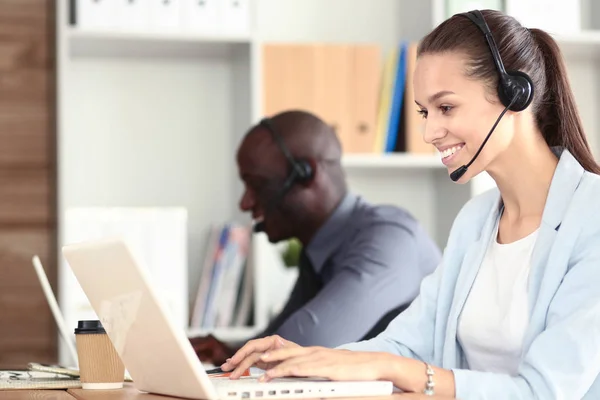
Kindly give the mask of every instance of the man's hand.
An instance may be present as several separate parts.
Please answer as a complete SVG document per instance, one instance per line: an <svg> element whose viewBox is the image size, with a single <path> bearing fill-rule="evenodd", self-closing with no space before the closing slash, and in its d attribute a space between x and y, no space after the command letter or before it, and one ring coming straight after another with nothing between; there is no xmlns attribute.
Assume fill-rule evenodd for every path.
<svg viewBox="0 0 600 400"><path fill-rule="evenodd" d="M277 362L274 363L261 361L261 356L266 352L286 348L297 348L301 346L284 339L277 335L274 335L263 338L249 341L242 347L227 361L220 367L227 372L231 371L230 379L237 379L249 368L254 365L262 369L270 369L279 363Z"/></svg>
<svg viewBox="0 0 600 400"><path fill-rule="evenodd" d="M190 338L190 341L197 355L202 362L209 363L218 366L225 362L227 359L233 355L234 351L224 343L220 341L212 335Z"/></svg>

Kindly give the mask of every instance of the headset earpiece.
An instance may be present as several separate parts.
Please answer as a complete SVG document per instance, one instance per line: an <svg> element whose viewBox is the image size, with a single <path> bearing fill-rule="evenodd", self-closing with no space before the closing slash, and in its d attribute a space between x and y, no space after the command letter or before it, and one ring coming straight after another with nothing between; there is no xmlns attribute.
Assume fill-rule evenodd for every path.
<svg viewBox="0 0 600 400"><path fill-rule="evenodd" d="M283 185L288 189L296 182L305 184L311 181L314 176L314 171L309 161L307 160L294 158L281 137L276 130L269 118L265 118L258 123L267 130L271 135L276 144L282 152L290 165L292 170L286 179L287 185Z"/></svg>
<svg viewBox="0 0 600 400"><path fill-rule="evenodd" d="M498 89L498 95L503 105L508 106L515 95L517 98L509 109L516 112L522 111L528 107L533 99L533 83L530 77L525 73L521 71L510 71L505 74L504 82L501 78Z"/></svg>
<svg viewBox="0 0 600 400"><path fill-rule="evenodd" d="M312 180L314 176L314 172L312 166L308 160L301 159L297 159L295 168L297 169L298 173L297 182L305 184Z"/></svg>

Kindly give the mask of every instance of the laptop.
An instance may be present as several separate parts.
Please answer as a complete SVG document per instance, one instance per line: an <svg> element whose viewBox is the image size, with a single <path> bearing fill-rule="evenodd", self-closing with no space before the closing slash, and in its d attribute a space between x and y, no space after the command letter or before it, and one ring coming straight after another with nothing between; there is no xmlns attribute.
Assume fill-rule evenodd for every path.
<svg viewBox="0 0 600 400"><path fill-rule="evenodd" d="M62 249L63 254L129 372L137 389L144 392L195 399L250 398L276 398L359 397L391 395L394 385L387 381L350 381L336 382L315 378L281 378L266 382L258 382L256 377L244 377L237 380L226 378L209 378L183 329L176 326L169 316L167 307L157 296L149 276L134 257L125 241L118 237L66 245Z"/></svg>
<svg viewBox="0 0 600 400"><path fill-rule="evenodd" d="M73 341L72 336L66 326L65 320L59 306L46 274L44 268L38 255L34 255L32 258L32 263L37 276L48 304L50 308L60 333L64 341L72 361L77 367L78 359L77 352Z"/></svg>

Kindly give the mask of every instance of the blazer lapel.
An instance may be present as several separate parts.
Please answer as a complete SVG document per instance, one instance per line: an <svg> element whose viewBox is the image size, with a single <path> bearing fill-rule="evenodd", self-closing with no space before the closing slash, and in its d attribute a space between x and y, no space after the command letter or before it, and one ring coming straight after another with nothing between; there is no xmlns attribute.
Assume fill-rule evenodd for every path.
<svg viewBox="0 0 600 400"><path fill-rule="evenodd" d="M567 262L552 254L556 247L554 245L565 216L583 176L584 170L568 150L564 150L560 156L559 162L552 180L542 217L542 222L532 256L528 290L529 312L531 322L530 326L544 326L537 321L546 318L546 307L535 307L536 304L548 304L550 299L540 298L540 293L552 294L554 290L545 291L541 290L546 284L557 288L564 275ZM529 344L540 333L529 330L524 343ZM566 241L575 240L571 236L558 241L564 245Z"/></svg>

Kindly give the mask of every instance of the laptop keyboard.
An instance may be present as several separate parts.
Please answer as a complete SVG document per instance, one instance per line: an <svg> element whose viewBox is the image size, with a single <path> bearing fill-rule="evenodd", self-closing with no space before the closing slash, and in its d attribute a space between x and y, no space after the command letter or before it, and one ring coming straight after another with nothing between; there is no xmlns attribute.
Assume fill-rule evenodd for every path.
<svg viewBox="0 0 600 400"><path fill-rule="evenodd" d="M258 383L258 377L241 377L240 379L232 380L227 377L219 377L215 378L209 378L215 387L222 388L236 387L240 385Z"/></svg>
<svg viewBox="0 0 600 400"><path fill-rule="evenodd" d="M327 380L319 378L297 378L293 377L287 378L278 378L266 383L258 382L258 376L253 377L242 377L237 380L232 380L227 377L220 377L210 378L215 388L228 397L246 398L277 397L305 397L308 395L318 395L323 393L322 388L310 386L310 383L322 382ZM252 390L247 386L242 390L241 385L253 385ZM335 390L330 388L329 391L333 392Z"/></svg>

